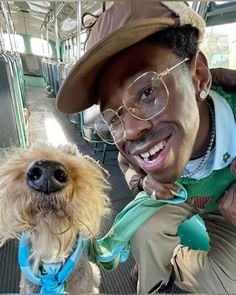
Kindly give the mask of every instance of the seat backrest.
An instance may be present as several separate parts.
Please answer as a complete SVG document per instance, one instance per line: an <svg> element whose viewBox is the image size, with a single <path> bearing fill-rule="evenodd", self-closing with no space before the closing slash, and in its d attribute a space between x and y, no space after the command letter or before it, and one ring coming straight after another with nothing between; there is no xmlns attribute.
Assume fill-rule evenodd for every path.
<svg viewBox="0 0 236 295"><path fill-rule="evenodd" d="M90 142L102 142L102 140L95 132L95 124L94 124L98 117L100 116L99 107L98 105L93 105L93 106L81 112L80 111L81 127L81 133L85 140L89 141Z"/></svg>
<svg viewBox="0 0 236 295"><path fill-rule="evenodd" d="M42 68L41 63L42 57L31 54L22 53L21 56L24 73L25 74L27 75L40 76L40 77L43 76Z"/></svg>
<svg viewBox="0 0 236 295"><path fill-rule="evenodd" d="M92 125L93 127L95 120L96 122L97 118L101 116L100 113L99 107L98 105L95 105L91 106L91 107L87 109L82 112L83 114L83 121L84 125Z"/></svg>
<svg viewBox="0 0 236 295"><path fill-rule="evenodd" d="M0 147L19 146L25 148L27 144L27 135L26 130L22 96L21 87L18 74L17 61L13 56L8 54L2 53L0 56L0 66L1 70L0 85L0 124L1 128L0 133Z"/></svg>
<svg viewBox="0 0 236 295"><path fill-rule="evenodd" d="M82 135L86 137L86 140L91 141L101 142L105 141L101 138L99 136L96 132L95 127L95 122L103 121L102 116L101 118L100 110L98 105L94 105L89 108L81 112L81 131ZM111 140L111 136L109 128L107 126L106 131L106 138L105 142L107 143Z"/></svg>

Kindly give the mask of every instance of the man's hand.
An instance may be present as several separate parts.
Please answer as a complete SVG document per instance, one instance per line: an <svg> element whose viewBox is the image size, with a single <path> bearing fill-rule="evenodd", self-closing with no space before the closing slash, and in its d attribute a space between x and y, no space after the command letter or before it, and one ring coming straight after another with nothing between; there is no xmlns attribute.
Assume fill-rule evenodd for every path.
<svg viewBox="0 0 236 295"><path fill-rule="evenodd" d="M217 208L218 208L220 212L228 222L232 224L236 227L236 182L229 187L229 188L224 194L223 196L217 204Z"/></svg>
<svg viewBox="0 0 236 295"><path fill-rule="evenodd" d="M158 182L149 175L145 176L142 181L142 186L145 191L150 195L155 198L159 199L169 199L173 198L173 193L178 190L178 185L174 183L168 184L163 184Z"/></svg>

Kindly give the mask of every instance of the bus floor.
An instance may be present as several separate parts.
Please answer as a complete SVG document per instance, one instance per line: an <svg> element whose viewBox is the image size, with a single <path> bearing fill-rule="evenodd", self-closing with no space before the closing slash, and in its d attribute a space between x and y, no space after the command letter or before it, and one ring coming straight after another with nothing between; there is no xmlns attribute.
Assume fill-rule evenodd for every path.
<svg viewBox="0 0 236 295"><path fill-rule="evenodd" d="M55 98L49 97L43 87L37 87L29 86L26 88L27 96L27 105L30 113L28 126L29 146L39 140L46 141L55 144L62 144L68 142L75 143L83 154L87 154L101 162L102 152L94 153L93 145L89 144L81 137L79 127L72 124L69 120L67 116L58 112L55 107ZM108 170L110 174L109 178L112 188L110 192L111 205L112 209L112 215L104 220L102 224L101 236L105 234L109 229L115 216L131 199L131 194L127 186L120 170L117 164L117 151L107 151L103 167ZM15 239L5 244L0 250L0 293L15 293L19 292L18 285L19 285L20 273L17 260L18 243ZM112 271L105 271L101 269L102 280L100 290L101 293L121 294L122 293L136 293L136 287L131 278L130 271L134 264L131 254L129 258L126 262L119 265L117 269Z"/></svg>

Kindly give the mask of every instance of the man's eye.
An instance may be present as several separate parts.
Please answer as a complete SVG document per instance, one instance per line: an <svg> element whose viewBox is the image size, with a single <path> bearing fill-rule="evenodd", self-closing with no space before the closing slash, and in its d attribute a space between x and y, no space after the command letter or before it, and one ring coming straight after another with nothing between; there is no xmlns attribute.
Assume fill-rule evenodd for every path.
<svg viewBox="0 0 236 295"><path fill-rule="evenodd" d="M114 116L110 118L109 123L109 127L113 127L117 125L118 124L120 120L118 116L116 115L114 115Z"/></svg>
<svg viewBox="0 0 236 295"><path fill-rule="evenodd" d="M145 89L141 94L139 98L139 102L145 102L143 103L150 101L150 99L153 99L154 89L155 88L152 87Z"/></svg>

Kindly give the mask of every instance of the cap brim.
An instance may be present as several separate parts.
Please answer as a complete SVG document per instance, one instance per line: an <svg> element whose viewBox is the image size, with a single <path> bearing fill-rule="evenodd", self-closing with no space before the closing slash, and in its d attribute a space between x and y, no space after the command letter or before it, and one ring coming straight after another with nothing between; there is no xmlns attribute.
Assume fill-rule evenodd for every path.
<svg viewBox="0 0 236 295"><path fill-rule="evenodd" d="M130 23L115 31L106 38L101 41L94 47L87 52L73 67L64 81L57 96L57 107L59 111L69 114L79 112L98 102L94 92L95 80L105 62L117 53L126 48L140 41L146 37L156 32L164 29L164 28L177 25L175 20L165 17L160 18L153 18L140 20Z"/></svg>

